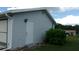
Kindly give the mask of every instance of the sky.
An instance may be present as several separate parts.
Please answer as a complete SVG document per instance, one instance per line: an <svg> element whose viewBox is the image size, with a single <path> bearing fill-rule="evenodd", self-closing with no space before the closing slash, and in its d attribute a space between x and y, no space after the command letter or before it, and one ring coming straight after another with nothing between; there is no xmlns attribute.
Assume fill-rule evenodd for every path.
<svg viewBox="0 0 79 59"><path fill-rule="evenodd" d="M4 12L8 10L15 9L20 9L24 8L22 9L26 8L30 8L43 7L56 7L60 8L56 10L51 9L50 12L52 16L57 23L60 23L64 25L75 25L79 24L79 0L60 0L62 1L58 0L53 1L55 0L0 0L0 12Z"/></svg>
<svg viewBox="0 0 79 59"><path fill-rule="evenodd" d="M65 7L61 8L60 6L60 10L52 12L51 13L56 22L64 25L79 25L79 7Z"/></svg>

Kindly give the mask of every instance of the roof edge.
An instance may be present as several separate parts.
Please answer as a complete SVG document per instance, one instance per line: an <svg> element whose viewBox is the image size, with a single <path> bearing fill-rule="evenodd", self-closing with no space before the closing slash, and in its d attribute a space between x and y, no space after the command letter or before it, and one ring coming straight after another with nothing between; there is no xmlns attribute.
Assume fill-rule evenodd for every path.
<svg viewBox="0 0 79 59"><path fill-rule="evenodd" d="M56 22L53 17L49 12L50 11L46 10L48 16L52 22L52 23L56 24Z"/></svg>

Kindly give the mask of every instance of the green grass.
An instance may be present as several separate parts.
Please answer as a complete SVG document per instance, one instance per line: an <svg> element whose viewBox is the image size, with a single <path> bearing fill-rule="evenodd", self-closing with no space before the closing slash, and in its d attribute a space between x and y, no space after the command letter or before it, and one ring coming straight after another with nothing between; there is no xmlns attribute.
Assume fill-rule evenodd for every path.
<svg viewBox="0 0 79 59"><path fill-rule="evenodd" d="M79 36L70 36L65 39L67 39L67 43L61 46L57 45L42 44L41 46L38 46L34 48L33 46L33 48L29 48L25 47L21 49L17 49L18 52L18 50L21 51L79 51Z"/></svg>
<svg viewBox="0 0 79 59"><path fill-rule="evenodd" d="M79 43L75 42L71 42L69 43L68 43L62 46L52 45L41 46L37 48L32 49L35 51L79 51Z"/></svg>
<svg viewBox="0 0 79 59"><path fill-rule="evenodd" d="M57 45L48 45L50 44L44 45L39 46L41 47L33 48L32 51L79 51L79 37L77 36L70 36L66 38L68 39L67 40L68 42L66 44L61 46Z"/></svg>

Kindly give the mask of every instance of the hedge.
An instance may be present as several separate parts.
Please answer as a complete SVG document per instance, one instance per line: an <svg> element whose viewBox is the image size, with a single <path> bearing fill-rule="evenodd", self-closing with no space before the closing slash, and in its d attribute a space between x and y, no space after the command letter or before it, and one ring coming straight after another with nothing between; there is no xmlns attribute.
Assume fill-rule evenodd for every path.
<svg viewBox="0 0 79 59"><path fill-rule="evenodd" d="M58 29L48 29L50 30L46 31L45 39L44 42L50 44L62 45L65 44L66 40L66 35L64 30Z"/></svg>

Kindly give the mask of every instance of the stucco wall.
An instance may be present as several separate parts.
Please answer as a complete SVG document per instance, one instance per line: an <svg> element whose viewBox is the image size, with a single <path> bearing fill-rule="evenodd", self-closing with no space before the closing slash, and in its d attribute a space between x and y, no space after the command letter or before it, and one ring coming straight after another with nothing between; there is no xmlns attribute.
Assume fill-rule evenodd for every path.
<svg viewBox="0 0 79 59"><path fill-rule="evenodd" d="M45 13L46 12L37 11L35 12L22 13L18 13L13 16L14 21L13 22L12 36L12 46L13 48L17 47L21 47L25 45L26 37L26 27L25 29L26 25L24 21L24 19L28 19L29 22L33 22L34 24L34 33L33 31L34 36L33 41L34 43L41 42L41 41L43 38L46 30L47 30L52 27L52 24L48 17Z"/></svg>
<svg viewBox="0 0 79 59"><path fill-rule="evenodd" d="M14 19L13 23L12 34L12 45L13 49L15 47L20 47L24 46L25 42L25 24L23 20L22 16L18 15L16 15L12 18Z"/></svg>

